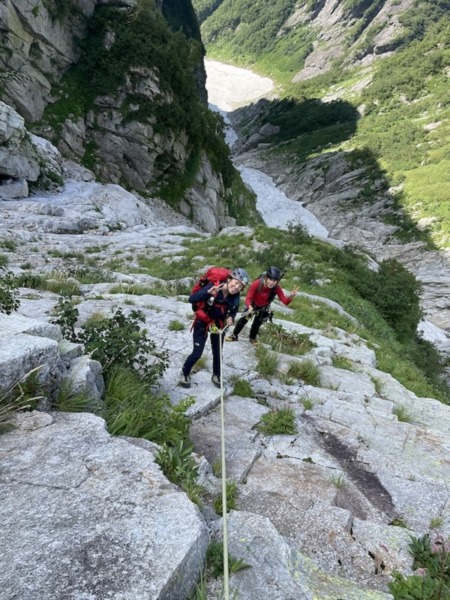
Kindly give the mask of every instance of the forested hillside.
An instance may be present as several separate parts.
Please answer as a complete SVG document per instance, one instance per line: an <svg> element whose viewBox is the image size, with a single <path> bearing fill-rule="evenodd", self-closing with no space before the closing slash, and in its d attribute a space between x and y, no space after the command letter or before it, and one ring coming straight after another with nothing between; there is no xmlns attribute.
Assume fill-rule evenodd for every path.
<svg viewBox="0 0 450 600"><path fill-rule="evenodd" d="M194 4L201 22L201 29L208 57L248 66L275 79L280 85L280 101L270 103L259 116L261 124L268 122L279 126L280 131L267 140L287 162L300 165L317 156L343 151L351 171L358 164L361 168L362 189L359 198L361 202L376 202L388 188L393 201L383 217L385 221L401 226L397 234L400 239L422 239L439 247L450 247L450 165L448 81L450 74L450 2L438 0L341 0L337 3L306 0L298 2L288 0L249 2L207 2L197 0Z"/></svg>

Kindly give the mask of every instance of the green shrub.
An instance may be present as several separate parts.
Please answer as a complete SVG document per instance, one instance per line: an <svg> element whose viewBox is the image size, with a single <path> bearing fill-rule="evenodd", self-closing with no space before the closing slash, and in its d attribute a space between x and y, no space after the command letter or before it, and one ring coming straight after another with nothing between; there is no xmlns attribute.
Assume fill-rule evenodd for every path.
<svg viewBox="0 0 450 600"><path fill-rule="evenodd" d="M257 430L262 433L269 435L285 434L294 435L297 431L295 420L295 414L293 409L287 406L286 408L274 409L263 415L257 426Z"/></svg>
<svg viewBox="0 0 450 600"><path fill-rule="evenodd" d="M29 273L23 273L18 275L16 279L17 283L17 287L24 287L34 289L39 289L46 290L46 278L41 275Z"/></svg>
<svg viewBox="0 0 450 600"><path fill-rule="evenodd" d="M237 483L232 481L226 481L226 511L227 513L231 510L235 509L236 503L236 497L238 489ZM223 515L223 503L222 494L219 494L214 498L213 505L215 511L217 515Z"/></svg>
<svg viewBox="0 0 450 600"><path fill-rule="evenodd" d="M216 578L223 576L224 568L224 554L223 543L219 542L211 542L207 552L207 570L211 572L212 576ZM246 564L242 559L237 559L229 555L228 557L229 571L231 574L247 568L251 568L251 565Z"/></svg>
<svg viewBox="0 0 450 600"><path fill-rule="evenodd" d="M350 283L359 293L361 297L372 302L386 321L394 330L400 340L414 339L417 326L422 316L420 305L420 295L421 285L414 276L400 263L394 259L387 259L380 264L378 272L374 272L367 269L363 269L356 263L346 265L350 272Z"/></svg>
<svg viewBox="0 0 450 600"><path fill-rule="evenodd" d="M75 295L79 295L80 291L79 284L75 281L63 276L58 276L47 280L45 286L46 290L60 295L69 297Z"/></svg>
<svg viewBox="0 0 450 600"><path fill-rule="evenodd" d="M145 316L141 311L131 310L127 316L119 307L110 318L99 315L90 318L79 331L75 332L75 326L78 316L78 311L71 301L60 300L55 310L56 316L52 321L61 326L65 338L83 345L85 353L91 354L93 358L102 364L104 376L107 378L111 370L118 366L135 371L144 379L147 384L154 384L168 366L168 351L158 351L154 342L149 338L146 330L140 328L140 323L145 322Z"/></svg>
<svg viewBox="0 0 450 600"><path fill-rule="evenodd" d="M412 537L409 547L410 554L414 557L413 568L416 574L406 577L398 572L393 573L394 581L389 584L389 589L395 600L409 599L414 600L447 600L450 596L450 539L445 539L442 535L436 534L431 538L429 534L419 538Z"/></svg>
<svg viewBox="0 0 450 600"><path fill-rule="evenodd" d="M197 483L198 471L198 466L192 454L194 446L180 438L176 443L163 443L163 446L156 457L155 462L159 464L164 473L169 480L178 485L185 491L190 499L198 505L205 492L204 488Z"/></svg>
<svg viewBox="0 0 450 600"><path fill-rule="evenodd" d="M121 366L136 370L145 380L149 384L155 383L167 366L168 358L167 351L157 351L155 343L149 338L146 330L141 330L140 323L145 322L145 316L141 311L133 310L126 316L119 307L112 317L87 322L78 335L78 339L82 342L87 353L92 353L93 357L101 363L106 374L115 366Z"/></svg>
<svg viewBox="0 0 450 600"><path fill-rule="evenodd" d="M351 360L345 357L338 355L334 355L332 358L332 363L333 367L352 371L353 369L354 371L354 365Z"/></svg>
<svg viewBox="0 0 450 600"><path fill-rule="evenodd" d="M256 371L262 376L268 378L274 376L277 372L279 364L279 359L276 353L268 351L264 346L258 346L256 350L256 354L258 362L256 366Z"/></svg>
<svg viewBox="0 0 450 600"><path fill-rule="evenodd" d="M233 381L233 395L237 395L243 397L251 398L254 397L254 392L251 385L248 381L241 379L237 379Z"/></svg>
<svg viewBox="0 0 450 600"><path fill-rule="evenodd" d="M68 298L60 298L53 310L53 314L56 315L52 320L52 322L60 326L62 331L63 337L68 340L75 343L78 342L78 336L75 330L75 326L78 319L79 313L78 309L77 309L73 300Z"/></svg>
<svg viewBox="0 0 450 600"><path fill-rule="evenodd" d="M305 410L312 410L314 407L314 401L311 399L307 397L306 397L302 399L301 402Z"/></svg>
<svg viewBox="0 0 450 600"><path fill-rule="evenodd" d="M311 360L304 360L290 363L289 368L287 373L288 377L293 378L297 380L300 379L309 385L316 386L320 386L320 370L318 366Z"/></svg>
<svg viewBox="0 0 450 600"><path fill-rule="evenodd" d="M18 280L10 271L0 267L0 312L10 314L18 309L20 305L17 289L18 285Z"/></svg>
<svg viewBox="0 0 450 600"><path fill-rule="evenodd" d="M14 240L10 239L5 239L0 241L0 248L3 248L12 252L16 251L17 244Z"/></svg>

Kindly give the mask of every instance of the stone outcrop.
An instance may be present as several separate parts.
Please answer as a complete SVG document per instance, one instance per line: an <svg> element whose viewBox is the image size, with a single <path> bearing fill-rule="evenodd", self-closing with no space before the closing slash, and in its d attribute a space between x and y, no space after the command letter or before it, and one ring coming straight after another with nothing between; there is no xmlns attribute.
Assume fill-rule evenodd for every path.
<svg viewBox="0 0 450 600"><path fill-rule="evenodd" d="M0 8L0 78L2 82L0 112L0 184L7 183L7 187L0 186L0 198L10 199L28 197L30 182L47 189L63 184L61 157L88 164L98 180L121 185L149 197L157 194L161 186L170 185L176 177L182 177L195 155L196 171L193 175L194 184L176 192L182 213L212 232L234 224L233 205L246 205L251 212L251 195L244 192L231 194L231 189L225 185L222 174L213 168L204 148L195 143L186 128L179 126L180 115L174 117L174 103L183 101L183 91L170 89L171 73L161 73L160 67L139 64L131 65L116 89L94 97L89 107L81 109L79 96L84 90L60 89L61 79L83 59L82 46L95 11L100 11L109 5L122 11L130 10L130 22L139 17L135 0L114 1L68 0L64 3L49 0L35 6L24 0L7 0ZM192 53L198 56L198 65L192 65L193 88L184 92L188 97L198 95L198 112L206 105L205 75L202 47L197 25L184 23L186 36L192 45ZM56 122L44 111L59 101L69 104L73 109L58 108ZM161 3L153 9L166 15L168 33L174 16L169 6ZM109 49L115 42L115 33L111 27L102 43ZM185 0L185 19L188 12L195 21L190 0ZM168 62L173 60L174 47L168 43ZM55 156L51 164L47 164L51 148ZM45 155L40 151L45 141L48 145ZM183 103L180 112L188 110Z"/></svg>
<svg viewBox="0 0 450 600"><path fill-rule="evenodd" d="M155 446L148 442L138 446L127 440L113 437L106 433L103 420L89 414L51 414L33 412L16 417L16 430L1 437L2 471L0 477L0 487L2 499L2 546L0 575L1 595L8 598L19 597L24 600L71 597L75 599L111 597L138 600L149 598L165 600L185 600L193 592L203 564L209 541L209 534L205 523L198 510L181 491L167 481L154 461Z"/></svg>
<svg viewBox="0 0 450 600"><path fill-rule="evenodd" d="M0 5L0 71L4 88L2 99L16 109L27 121L34 122L42 117L53 84L58 81L66 69L78 60L80 55L79 42L85 36L87 18L93 14L97 0L81 0L69 1L64 4L51 1L37 4L22 0L7 0Z"/></svg>
<svg viewBox="0 0 450 600"><path fill-rule="evenodd" d="M301 70L292 78L293 82L307 80L327 72L337 59L344 59L345 66L368 66L377 58L388 56L395 50L402 32L401 14L412 6L413 0L407 0L382 2L376 10L371 10L370 3L356 3L358 6L346 7L343 3L336 0L325 0L308 7L303 6L295 10L284 24L282 30L286 33L300 24L307 24L310 29L315 32L316 38ZM360 33L355 40L350 37L352 31L356 26L360 27Z"/></svg>
<svg viewBox="0 0 450 600"><path fill-rule="evenodd" d="M0 312L0 361L2 377L0 383L0 397L10 392L17 397L19 384L25 385L29 378L36 381L36 392L38 396L38 403L41 408L49 408L58 402L58 398L61 388L65 388L65 392L68 397L82 394L91 408L101 406L104 388L101 364L82 354L82 347L77 344L71 344L64 340L59 327L50 323L17 314L7 316Z"/></svg>

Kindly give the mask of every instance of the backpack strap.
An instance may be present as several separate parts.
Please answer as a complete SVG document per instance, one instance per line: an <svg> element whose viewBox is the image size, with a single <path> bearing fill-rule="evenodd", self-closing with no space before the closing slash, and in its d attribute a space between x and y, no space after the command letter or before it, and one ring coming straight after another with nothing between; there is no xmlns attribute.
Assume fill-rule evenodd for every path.
<svg viewBox="0 0 450 600"><path fill-rule="evenodd" d="M279 283L277 283L277 284L274 288L270 288L269 295L269 304L271 304L274 299L276 295L276 288ZM265 279L266 275L262 274L260 277L259 286L258 284L257 292L260 292L265 283Z"/></svg>

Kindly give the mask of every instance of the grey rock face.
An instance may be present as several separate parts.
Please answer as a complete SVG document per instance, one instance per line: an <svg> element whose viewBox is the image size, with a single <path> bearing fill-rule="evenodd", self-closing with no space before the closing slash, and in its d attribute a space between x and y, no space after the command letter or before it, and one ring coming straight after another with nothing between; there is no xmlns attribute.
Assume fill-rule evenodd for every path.
<svg viewBox="0 0 450 600"><path fill-rule="evenodd" d="M44 139L28 133L24 125L24 120L16 111L6 104L0 101L0 198L5 199L28 197L28 182L35 182L40 178L48 187L54 186L56 181L62 182L62 158L59 152L51 143Z"/></svg>
<svg viewBox="0 0 450 600"><path fill-rule="evenodd" d="M0 101L0 173L4 178L19 179L24 179L36 181L39 173L39 165L28 134L24 126L24 119L15 111L9 106Z"/></svg>
<svg viewBox="0 0 450 600"><path fill-rule="evenodd" d="M185 600L193 591L205 554L209 539L204 521L196 508L185 495L168 482L154 462L152 453L125 440L111 437L105 430L103 420L88 414L56 414L52 415L31 413L17 418L18 429L2 437L2 473L0 481L2 500L2 531L3 549L0 559L1 594L6 598L19 597L24 600L70 597L77 600L105 597L138 600L145 598L165 600Z"/></svg>
<svg viewBox="0 0 450 600"><path fill-rule="evenodd" d="M0 103L0 198L8 199L28 197L27 183L40 180L48 189L62 184L61 159L57 158L50 163L40 150L42 144L35 144L24 128L24 119L35 124L35 132L54 143L66 158L80 161L89 154L97 179L116 184L124 183L128 188L147 195L151 193L156 179L184 173L192 149L191 141L183 130L176 133L158 124L155 117L143 118L138 116L143 106L164 107L173 104L173 93L163 88L158 70L139 66L131 66L122 85L113 95L97 96L92 110L82 116L69 114L57 130L49 125L36 125L41 119L47 104L56 100L55 86L67 70L78 62L80 55L80 43L86 35L88 19L93 15L95 7L110 5L124 9L135 6L136 0L112 1L72 0L62 3L31 3L26 0L9 0L0 6L0 68L5 85L1 96L6 104ZM221 175L213 170L206 156L202 156L194 186L186 192L181 204L182 213L210 232L235 223L229 216L230 190L225 188ZM200 61L195 71L198 79L200 101L206 101L204 64ZM12 178L13 187L1 185ZM112 35L103 42L107 45L113 42ZM12 117L13 107L17 113Z"/></svg>
<svg viewBox="0 0 450 600"><path fill-rule="evenodd" d="M5 75L5 90L2 98L17 110L23 117L32 122L40 119L47 103L52 84L58 80L67 67L77 61L79 57L78 45L85 32L86 18L92 14L96 4L95 0L68 0L58 14L51 14L49 5L43 2L37 4L24 0L8 0L0 5L0 65Z"/></svg>
<svg viewBox="0 0 450 600"><path fill-rule="evenodd" d="M363 66L370 64L375 58L381 55L388 56L397 46L397 40L402 30L401 16L404 11L412 6L412 0L403 0L399 2L385 2L366 25L366 28L376 29L378 33L374 37L370 45L361 50L360 38L354 42L354 46L348 50L348 31L363 15L366 5L360 4L350 9L335 0L325 0L312 6L307 10L303 7L295 11L286 22L283 28L288 31L299 23L306 23L316 32L317 37L312 50L306 59L303 68L292 78L293 82L309 79L324 73L330 69L332 62L346 54L345 64L354 66L358 65Z"/></svg>

